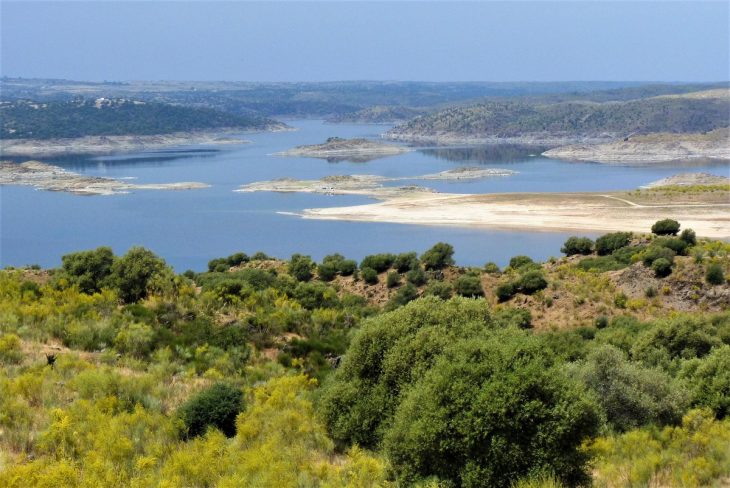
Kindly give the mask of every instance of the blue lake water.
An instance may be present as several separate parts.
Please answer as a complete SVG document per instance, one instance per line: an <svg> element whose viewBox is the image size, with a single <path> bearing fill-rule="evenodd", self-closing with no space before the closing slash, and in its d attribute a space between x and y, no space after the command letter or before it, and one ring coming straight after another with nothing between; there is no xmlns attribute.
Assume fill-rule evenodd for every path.
<svg viewBox="0 0 730 488"><path fill-rule="evenodd" d="M260 250L283 259L298 251L318 259L335 252L357 259L374 252L423 251L440 240L454 244L458 264L479 265L492 260L503 266L515 254L527 254L539 260L558 255L567 233L522 232L411 225L306 220L276 212L298 212L306 208L362 204L373 201L365 197L233 192L242 184L287 176L299 179L315 179L334 174L374 174L392 177L413 177L467 165L509 169L519 172L512 176L461 182L404 180L393 184L413 183L431 187L443 192L462 193L552 191L603 191L633 188L680 172L705 172L728 176L728 165L704 163L697 165L618 166L550 160L530 153L539 151L509 148L431 148L366 162L329 162L321 159L276 157L270 154L299 145L321 143L328 137L376 137L389 126L353 124L330 124L310 120L289 122L298 131L244 135L252 144L230 146L198 147L99 157L70 157L48 161L79 173L118 178L134 178L134 183L155 183L197 181L213 185L208 189L184 191L138 191L130 194L110 196L84 196L12 186L0 187L0 266L35 264L57 266L65 253L109 244L118 254L135 245L146 246L162 256L179 271L204 269L208 260L240 251L252 253Z"/></svg>

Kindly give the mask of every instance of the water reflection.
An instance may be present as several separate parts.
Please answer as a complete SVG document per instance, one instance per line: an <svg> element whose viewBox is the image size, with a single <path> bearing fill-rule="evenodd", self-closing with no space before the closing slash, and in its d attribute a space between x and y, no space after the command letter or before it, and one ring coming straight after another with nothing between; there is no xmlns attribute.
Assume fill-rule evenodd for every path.
<svg viewBox="0 0 730 488"><path fill-rule="evenodd" d="M550 146L534 145L500 144L494 145L453 147L440 147L419 149L419 152L427 156L449 161L454 162L473 162L481 164L492 164L495 162L508 162L523 161L528 158L538 156L548 149Z"/></svg>
<svg viewBox="0 0 730 488"><path fill-rule="evenodd" d="M212 158L220 151L216 149L187 149L185 150L164 150L124 155L95 156L89 155L67 155L50 158L44 158L44 162L62 167L69 170L83 170L91 167L102 168L112 167L117 168L132 167L141 163L146 167L160 167L172 161L191 158Z"/></svg>

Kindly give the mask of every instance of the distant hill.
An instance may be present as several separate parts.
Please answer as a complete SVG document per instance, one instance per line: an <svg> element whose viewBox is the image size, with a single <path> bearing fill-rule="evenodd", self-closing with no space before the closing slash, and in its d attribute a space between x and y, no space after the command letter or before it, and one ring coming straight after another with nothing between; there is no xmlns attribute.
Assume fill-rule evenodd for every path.
<svg viewBox="0 0 730 488"><path fill-rule="evenodd" d="M512 139L525 142L590 141L609 140L631 135L657 132L674 133L703 132L730 126L730 98L727 90L711 90L690 94L662 96L625 101L598 102L583 100L560 101L554 103L530 100L492 100L468 106L450 108L418 117L389 131L386 135L393 140L444 142L492 142L504 139Z"/></svg>
<svg viewBox="0 0 730 488"><path fill-rule="evenodd" d="M88 136L154 135L178 132L210 130L226 128L247 129L264 129L282 125L270 119L258 116L235 115L207 108L197 108L127 99L112 99L100 98L94 99L76 98L68 101L35 102L28 100L9 101L0 103L0 119L2 123L1 139L37 139L74 138Z"/></svg>

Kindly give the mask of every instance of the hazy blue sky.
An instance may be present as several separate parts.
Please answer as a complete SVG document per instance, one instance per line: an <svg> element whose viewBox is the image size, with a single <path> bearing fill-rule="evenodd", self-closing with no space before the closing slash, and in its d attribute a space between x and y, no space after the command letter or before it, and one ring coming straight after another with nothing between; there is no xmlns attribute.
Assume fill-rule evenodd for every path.
<svg viewBox="0 0 730 488"><path fill-rule="evenodd" d="M480 3L302 2L293 3L215 2L14 2L1 0L1 73L6 76L47 77L89 80L132 80L136 79L312 81L317 80L484 80L488 81L613 80L726 80L730 78L729 2L725 1L705 2L484 2Z"/></svg>

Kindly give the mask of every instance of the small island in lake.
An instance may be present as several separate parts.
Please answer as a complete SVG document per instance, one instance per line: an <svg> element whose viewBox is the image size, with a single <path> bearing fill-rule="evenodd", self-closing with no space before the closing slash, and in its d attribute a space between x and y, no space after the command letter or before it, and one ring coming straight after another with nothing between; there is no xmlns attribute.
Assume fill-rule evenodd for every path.
<svg viewBox="0 0 730 488"><path fill-rule="evenodd" d="M83 175L68 171L60 167L36 161L28 161L20 164L9 162L0 161L0 185L11 185L32 186L38 189L53 191L63 191L83 195L110 195L126 193L135 190L185 190L206 188L210 185L197 182L185 182L150 184L135 184L111 178Z"/></svg>
<svg viewBox="0 0 730 488"><path fill-rule="evenodd" d="M289 150L277 153L276 156L297 157L308 157L326 159L332 162L348 160L354 162L364 162L378 158L401 154L412 150L403 146L362 138L346 139L338 137L330 137L322 144L298 146Z"/></svg>

